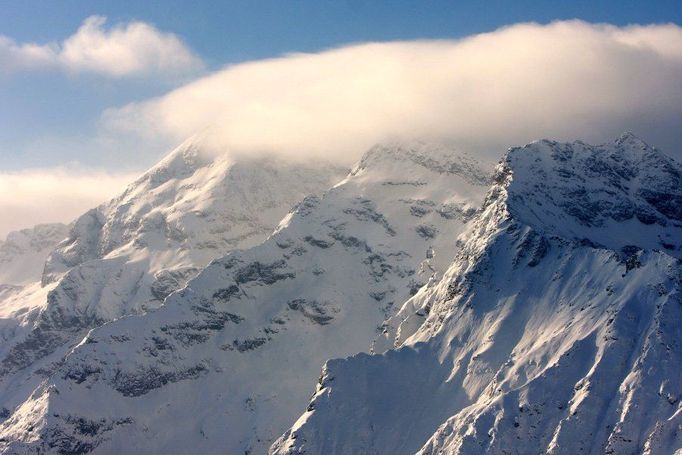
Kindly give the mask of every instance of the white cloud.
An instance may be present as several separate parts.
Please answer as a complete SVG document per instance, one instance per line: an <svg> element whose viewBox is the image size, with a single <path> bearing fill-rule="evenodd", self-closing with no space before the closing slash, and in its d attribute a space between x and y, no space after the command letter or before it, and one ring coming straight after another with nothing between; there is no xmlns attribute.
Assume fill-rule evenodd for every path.
<svg viewBox="0 0 682 455"><path fill-rule="evenodd" d="M106 17L92 16L86 19L76 33L59 43L40 44L30 43L19 44L7 36L0 36L0 71L7 73L45 68L56 68L71 72L89 72L114 77L136 76L163 73L176 74L200 69L203 65L200 59L174 34L160 31L153 26L143 22L135 21L106 28Z"/></svg>
<svg viewBox="0 0 682 455"><path fill-rule="evenodd" d="M0 239L4 239L8 232L47 222L70 222L89 209L99 205L122 191L128 183L132 182L138 175L129 173L113 173L79 168L71 166L47 169L29 169L16 172L0 172Z"/></svg>
<svg viewBox="0 0 682 455"><path fill-rule="evenodd" d="M49 45L25 44L18 44L10 38L0 35L0 72L11 73L20 69L34 69L54 65L56 52L53 46Z"/></svg>
<svg viewBox="0 0 682 455"><path fill-rule="evenodd" d="M597 142L607 140L628 129L674 154L680 150L682 115L682 28L674 24L619 27L566 20L547 25L519 24L459 40L423 41L361 44L313 54L298 54L231 66L175 90L161 97L104 112L103 123L111 132L137 135L141 138L177 141L210 126L219 145L240 152L268 150L296 156L323 154L351 163L367 147L384 140L416 137L444 139L472 152L498 157L506 147L543 137Z"/></svg>
<svg viewBox="0 0 682 455"><path fill-rule="evenodd" d="M495 159L508 147L544 137L566 140L581 139L593 143L610 140L627 129L682 160L682 27L671 25L617 27L570 21L546 25L520 24L460 40L423 41L361 44L313 54L298 54L232 66L153 99L104 112L103 129L84 150L105 150L129 168L151 161L149 151L177 142L208 128L217 148L237 153L272 151L295 157L323 156L349 164L373 144L386 140L421 138L446 140L469 152ZM118 193L135 175L59 168L0 174L0 239L8 230L26 227L39 222L68 221ZM21 65L38 64L45 56L43 48L15 48L0 40L0 63L6 59L4 52L33 56ZM79 44L72 55L91 55ZM56 144L52 140L38 144L39 149ZM88 56L85 61L101 61L100 57ZM115 29L103 35L116 37ZM67 48L65 43L58 52L61 56ZM119 29L125 35L130 25Z"/></svg>

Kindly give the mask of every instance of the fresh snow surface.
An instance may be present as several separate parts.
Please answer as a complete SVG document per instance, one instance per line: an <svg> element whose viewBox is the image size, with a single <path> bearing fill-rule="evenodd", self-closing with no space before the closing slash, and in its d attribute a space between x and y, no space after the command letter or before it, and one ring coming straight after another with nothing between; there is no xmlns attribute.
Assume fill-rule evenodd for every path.
<svg viewBox="0 0 682 455"><path fill-rule="evenodd" d="M682 452L682 169L680 165L628 133L612 143L596 146L541 141L510 150L498 167L483 210L460 237L462 247L444 277L419 290L386 325L381 355L360 354L326 363L307 410L271 448L273 454L581 454L670 454Z"/></svg>
<svg viewBox="0 0 682 455"><path fill-rule="evenodd" d="M125 317L93 330L23 403L17 404L0 428L0 443L6 453L231 453L263 453L305 408L323 363L328 359L368 351L373 340L384 331L383 321L392 316L400 305L428 281L437 281L458 250L454 241L480 207L490 182L487 174L472 161L444 147L415 143L372 148L348 176L320 197L307 196L282 221L274 234L260 245L215 259L181 290L170 295L159 309L142 315Z"/></svg>
<svg viewBox="0 0 682 455"><path fill-rule="evenodd" d="M65 355L94 327L129 314L139 314L159 307L169 294L180 288L213 259L221 257L233 249L253 246L266 239L291 207L307 195L323 192L346 175L347 170L327 163L291 163L265 157L232 159L227 155L208 154L201 137L195 137L180 146L111 201L89 211L74 222L68 234L47 259L40 282L27 285L19 291L9 288L2 299L0 326L0 413L3 419L61 364ZM0 251L14 238L10 237Z"/></svg>

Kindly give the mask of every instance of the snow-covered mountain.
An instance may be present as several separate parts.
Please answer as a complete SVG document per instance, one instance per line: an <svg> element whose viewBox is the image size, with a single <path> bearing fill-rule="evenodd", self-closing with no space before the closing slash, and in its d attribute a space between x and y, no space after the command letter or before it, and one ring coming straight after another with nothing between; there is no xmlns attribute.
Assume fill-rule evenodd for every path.
<svg viewBox="0 0 682 455"><path fill-rule="evenodd" d="M362 354L326 363L308 409L270 449L274 454L476 454L480 453L561 454L674 454L682 449L682 166L628 133L612 143L596 146L541 141L510 150L498 167L482 211L459 239L463 246L443 278L419 290L387 324L386 336L395 347L379 355Z"/></svg>
<svg viewBox="0 0 682 455"><path fill-rule="evenodd" d="M0 240L0 286L4 285L21 286L40 280L46 259L59 242L66 238L69 229L67 225L60 223L39 224L31 228L10 232L4 242Z"/></svg>
<svg viewBox="0 0 682 455"><path fill-rule="evenodd" d="M385 330L382 323L425 283L438 279L457 251L456 238L479 208L490 182L487 174L472 161L444 147L416 143L377 147L368 152L346 178L322 195L305 197L263 244L245 250L232 252L208 265L180 291L170 295L161 308L142 315L123 318L92 330L25 402L19 404L0 429L0 442L5 452L38 453L49 451L64 453L263 453L305 407L322 364L330 358L368 351L372 341Z"/></svg>
<svg viewBox="0 0 682 455"><path fill-rule="evenodd" d="M236 160L204 153L198 140L183 145L114 200L84 215L48 260L38 293L2 319L0 452L5 453L266 453L281 454L538 453L677 453L682 444L682 166L628 133L613 142L597 146L541 141L510 150L497 167L492 182L475 162L445 147L418 143L379 146L369 151L344 180L337 166L257 158Z"/></svg>
<svg viewBox="0 0 682 455"><path fill-rule="evenodd" d="M28 396L39 383L61 364L65 355L94 327L129 314L137 314L159 307L167 295L180 288L204 266L235 248L244 248L260 243L268 236L291 207L307 195L320 193L342 178L348 170L328 163L291 163L268 157L231 159L227 154L207 153L202 137L195 137L183 144L129 186L120 196L88 212L74 222L68 236L47 259L42 277L42 286L37 284L3 301L0 328L3 342L0 346L0 408L5 416Z"/></svg>
<svg viewBox="0 0 682 455"><path fill-rule="evenodd" d="M62 240L66 238L70 228L66 225L59 223L37 225L31 228L10 232L4 242L0 242L0 339L7 340L27 309L44 304L49 290L40 284L46 258Z"/></svg>

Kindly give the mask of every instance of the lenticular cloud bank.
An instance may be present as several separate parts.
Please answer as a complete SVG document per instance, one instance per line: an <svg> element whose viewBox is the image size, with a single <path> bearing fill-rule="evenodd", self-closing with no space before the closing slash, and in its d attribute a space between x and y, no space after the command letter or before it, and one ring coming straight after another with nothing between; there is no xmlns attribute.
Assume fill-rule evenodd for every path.
<svg viewBox="0 0 682 455"><path fill-rule="evenodd" d="M431 40L359 44L311 54L299 54L229 66L160 97L106 111L101 122L117 135L124 133L154 144L163 139L175 143L207 127L214 126L217 149L248 154L267 152L290 157L324 157L349 166L376 143L417 138L454 144L457 149L494 160L509 146L543 138L572 141L578 139L593 143L605 142L631 129L678 159L682 159L680 126L682 117L682 28L673 24L619 27L603 24L592 24L576 20L555 22L545 25L526 22L458 40Z"/></svg>

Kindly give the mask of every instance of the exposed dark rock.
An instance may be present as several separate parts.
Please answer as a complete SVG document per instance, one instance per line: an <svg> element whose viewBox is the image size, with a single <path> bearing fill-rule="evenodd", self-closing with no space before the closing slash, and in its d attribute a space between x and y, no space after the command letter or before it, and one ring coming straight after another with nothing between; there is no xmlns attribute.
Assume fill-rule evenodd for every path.
<svg viewBox="0 0 682 455"><path fill-rule="evenodd" d="M640 247L633 245L627 245L621 249L621 261L625 264L626 268L626 273L633 269L638 268L642 265L639 259L642 251Z"/></svg>
<svg viewBox="0 0 682 455"><path fill-rule="evenodd" d="M467 222L471 219L478 213L476 208L470 207L463 204L444 204L436 210L438 214L442 217L446 219L460 219L464 222Z"/></svg>
<svg viewBox="0 0 682 455"><path fill-rule="evenodd" d="M386 182L382 182L382 185L387 186L424 186L428 184L426 182L418 181L384 181Z"/></svg>
<svg viewBox="0 0 682 455"><path fill-rule="evenodd" d="M426 239L431 239L435 237L437 235L438 231L434 226L428 225L420 225L415 228L417 233L423 238Z"/></svg>
<svg viewBox="0 0 682 455"><path fill-rule="evenodd" d="M334 231L330 233L330 236L344 245L345 247L357 249L362 249L368 252L372 250L371 249L364 240L362 240L354 236L345 236L342 232Z"/></svg>
<svg viewBox="0 0 682 455"><path fill-rule="evenodd" d="M641 189L638 194L655 208L659 212L668 218L679 221L682 221L682 194L676 194L653 191L645 189Z"/></svg>
<svg viewBox="0 0 682 455"><path fill-rule="evenodd" d="M240 352L244 352L253 350L265 344L269 339L262 337L257 337L243 340L234 340L233 343L234 348Z"/></svg>
<svg viewBox="0 0 682 455"><path fill-rule="evenodd" d="M79 384L85 381L90 377L99 375L101 373L101 369L98 367L86 364L81 364L76 368L72 368L64 375L64 379L74 380L73 381Z"/></svg>
<svg viewBox="0 0 682 455"><path fill-rule="evenodd" d="M535 231L531 230L524 234L517 248L517 252L514 261L515 265L519 264L522 259L528 258L527 266L534 267L538 265L549 249L550 245L546 238Z"/></svg>
<svg viewBox="0 0 682 455"><path fill-rule="evenodd" d="M305 217L312 213L319 205L320 201L319 196L311 195L304 198L294 209L299 216Z"/></svg>
<svg viewBox="0 0 682 455"><path fill-rule="evenodd" d="M378 254L371 254L363 260L363 264L370 266L370 275L374 278L376 282L382 281L384 275L392 270L393 268L386 260L384 257Z"/></svg>
<svg viewBox="0 0 682 455"><path fill-rule="evenodd" d="M322 325L328 324L333 318L325 308L329 304L322 304L314 300L308 301L305 299L295 299L287 303L288 307L292 310L300 312L303 316L316 323Z"/></svg>
<svg viewBox="0 0 682 455"><path fill-rule="evenodd" d="M414 205L410 207L410 214L413 216L418 217L422 217L430 213L431 209L427 207L419 206Z"/></svg>
<svg viewBox="0 0 682 455"><path fill-rule="evenodd" d="M325 249L331 247L334 243L335 242L321 239L317 239L311 236L306 236L303 240L313 246Z"/></svg>
<svg viewBox="0 0 682 455"><path fill-rule="evenodd" d="M232 285L227 288L221 289L214 292L213 297L215 299L226 301L230 299L231 297L240 293L240 288L236 285Z"/></svg>
<svg viewBox="0 0 682 455"><path fill-rule="evenodd" d="M396 234L395 230L390 226L384 215L376 211L375 205L373 201L367 199L357 198L354 202L355 208L347 208L343 210L344 213L352 215L357 219L361 221L371 221L379 224L384 227L387 233L392 236Z"/></svg>
<svg viewBox="0 0 682 455"><path fill-rule="evenodd" d="M208 372L208 367L202 364L198 364L190 367L178 368L173 371L164 371L153 366L139 369L135 373L129 372L117 371L114 378L111 382L113 388L123 395L129 397L134 397L143 395L154 389L160 388L169 383L173 383L188 379L194 379Z"/></svg>
<svg viewBox="0 0 682 455"><path fill-rule="evenodd" d="M251 283L254 282L269 285L281 280L295 278L295 274L292 272L283 272L281 270L287 267L287 263L283 259L270 264L266 264L256 261L238 270L235 274L234 279L239 284Z"/></svg>
<svg viewBox="0 0 682 455"><path fill-rule="evenodd" d="M425 283L412 280L408 283L409 292L411 296L415 295L425 284Z"/></svg>

